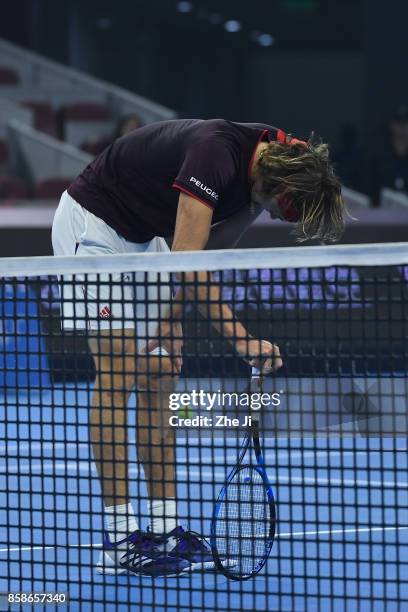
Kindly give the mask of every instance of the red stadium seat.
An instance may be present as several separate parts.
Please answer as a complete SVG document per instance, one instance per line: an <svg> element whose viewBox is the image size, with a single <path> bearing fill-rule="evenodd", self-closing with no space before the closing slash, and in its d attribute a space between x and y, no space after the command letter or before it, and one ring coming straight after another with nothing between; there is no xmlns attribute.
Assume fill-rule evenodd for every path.
<svg viewBox="0 0 408 612"><path fill-rule="evenodd" d="M87 140L95 140L99 138L105 137L112 131L113 127L112 120L109 108L103 104L94 102L76 102L78 103L67 104L61 107L59 116L61 133L66 141L75 146L80 147L83 142Z"/></svg>
<svg viewBox="0 0 408 612"><path fill-rule="evenodd" d="M72 182L74 178L62 177L53 177L37 182L34 186L34 197L41 199L59 199L61 195L65 190Z"/></svg>
<svg viewBox="0 0 408 612"><path fill-rule="evenodd" d="M32 110L34 114L34 127L39 130L52 136L56 137L58 132L57 129L56 113L50 103L38 101L25 101L21 103L23 106Z"/></svg>
<svg viewBox="0 0 408 612"><path fill-rule="evenodd" d="M0 139L0 166L3 166L7 164L9 151L8 150L8 145L6 141Z"/></svg>
<svg viewBox="0 0 408 612"><path fill-rule="evenodd" d="M14 69L1 66L0 67L0 85L17 85L19 82L19 77L18 73Z"/></svg>
<svg viewBox="0 0 408 612"><path fill-rule="evenodd" d="M79 102L75 103L67 104L61 107L61 111L64 121L107 121L111 119L111 114L108 108L103 104L92 102Z"/></svg>
<svg viewBox="0 0 408 612"><path fill-rule="evenodd" d="M24 183L19 177L13 176L8 175L0 177L0 200L15 199L23 199L28 197L28 192L26 187Z"/></svg>

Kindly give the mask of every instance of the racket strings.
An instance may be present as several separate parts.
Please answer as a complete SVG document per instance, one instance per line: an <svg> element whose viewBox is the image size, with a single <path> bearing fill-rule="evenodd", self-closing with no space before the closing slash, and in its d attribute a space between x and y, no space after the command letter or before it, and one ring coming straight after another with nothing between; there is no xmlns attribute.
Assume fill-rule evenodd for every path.
<svg viewBox="0 0 408 612"><path fill-rule="evenodd" d="M264 481L259 473L254 467L246 466L238 471L228 485L219 510L216 525L216 543L219 555L227 561L234 560L235 562L232 572L238 575L248 575L254 572L265 557L265 552L269 541L270 509Z"/></svg>

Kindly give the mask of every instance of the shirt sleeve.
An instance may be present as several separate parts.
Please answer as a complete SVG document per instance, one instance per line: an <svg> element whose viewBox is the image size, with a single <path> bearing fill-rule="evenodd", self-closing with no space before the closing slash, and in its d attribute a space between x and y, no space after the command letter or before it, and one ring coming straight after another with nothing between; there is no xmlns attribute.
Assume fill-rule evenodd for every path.
<svg viewBox="0 0 408 612"><path fill-rule="evenodd" d="M181 168L173 183L173 187L193 197L213 209L221 202L223 196L237 175L237 169L233 154L226 143L208 140L194 145L187 152Z"/></svg>

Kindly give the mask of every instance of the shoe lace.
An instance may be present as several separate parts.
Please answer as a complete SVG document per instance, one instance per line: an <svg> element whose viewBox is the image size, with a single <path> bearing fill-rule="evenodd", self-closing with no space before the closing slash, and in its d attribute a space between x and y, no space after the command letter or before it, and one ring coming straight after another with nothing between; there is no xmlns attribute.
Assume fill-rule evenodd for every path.
<svg viewBox="0 0 408 612"><path fill-rule="evenodd" d="M160 551L158 547L153 534L149 532L142 533L135 530L129 537L130 547L133 549L137 548L145 552L149 552L150 555L159 555Z"/></svg>
<svg viewBox="0 0 408 612"><path fill-rule="evenodd" d="M184 539L191 548L193 549L198 547L200 550L208 552L210 548L209 543L206 538L197 532L189 530L182 533L181 539Z"/></svg>

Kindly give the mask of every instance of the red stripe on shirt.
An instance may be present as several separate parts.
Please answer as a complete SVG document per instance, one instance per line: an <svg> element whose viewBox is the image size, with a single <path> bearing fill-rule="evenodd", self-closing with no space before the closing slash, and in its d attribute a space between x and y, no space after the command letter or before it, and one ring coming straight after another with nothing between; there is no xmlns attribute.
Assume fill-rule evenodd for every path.
<svg viewBox="0 0 408 612"><path fill-rule="evenodd" d="M178 189L188 195L192 197L213 210L214 210L214 206L200 198L194 193L188 190L184 187L174 182L172 186Z"/></svg>

